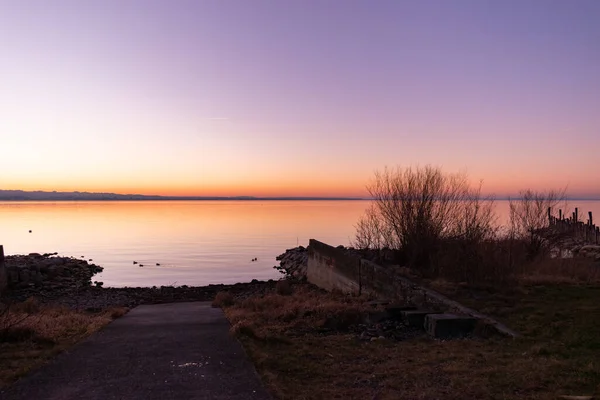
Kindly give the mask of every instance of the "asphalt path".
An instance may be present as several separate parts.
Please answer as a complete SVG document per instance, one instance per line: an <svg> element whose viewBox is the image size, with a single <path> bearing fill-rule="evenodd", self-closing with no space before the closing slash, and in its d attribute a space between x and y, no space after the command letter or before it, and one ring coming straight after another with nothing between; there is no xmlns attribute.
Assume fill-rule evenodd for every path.
<svg viewBox="0 0 600 400"><path fill-rule="evenodd" d="M229 323L220 309L211 307L209 302L190 302L139 306L72 348L60 354L49 363L20 380L0 393L0 399L12 400L129 399L152 400L185 399L262 400L271 399L262 385L252 365L239 342L229 334Z"/></svg>

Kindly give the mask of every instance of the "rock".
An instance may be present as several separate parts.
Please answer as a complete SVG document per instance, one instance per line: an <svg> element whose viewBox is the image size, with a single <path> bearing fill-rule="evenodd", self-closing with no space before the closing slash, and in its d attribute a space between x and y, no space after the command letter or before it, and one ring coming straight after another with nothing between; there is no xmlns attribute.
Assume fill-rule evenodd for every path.
<svg viewBox="0 0 600 400"><path fill-rule="evenodd" d="M66 260L60 257L55 257L57 258L51 258L48 260L48 264L51 266L55 266L64 265Z"/></svg>
<svg viewBox="0 0 600 400"><path fill-rule="evenodd" d="M274 266L274 268L278 270L288 278L294 278L300 280L305 279L308 262L308 250L300 245L299 247L285 250L286 252L276 257L276 260L281 262L279 266Z"/></svg>
<svg viewBox="0 0 600 400"><path fill-rule="evenodd" d="M24 268L20 268L19 275L19 281L22 283L28 284L30 280L30 272L28 269Z"/></svg>
<svg viewBox="0 0 600 400"><path fill-rule="evenodd" d="M85 261L66 257L53 257L56 253L48 253L41 255L38 253L32 253L29 255L17 255L5 257L5 262L9 284L9 288L21 290L27 290L34 286L40 290L58 290L83 287L91 284L91 278L95 273L100 272L102 268L93 264L89 264Z"/></svg>
<svg viewBox="0 0 600 400"><path fill-rule="evenodd" d="M600 245L583 245L579 250L579 255L585 257L594 259L598 259L600 256Z"/></svg>
<svg viewBox="0 0 600 400"><path fill-rule="evenodd" d="M34 271L36 272L32 273L32 280L38 287L42 282L43 280L42 275L39 271Z"/></svg>

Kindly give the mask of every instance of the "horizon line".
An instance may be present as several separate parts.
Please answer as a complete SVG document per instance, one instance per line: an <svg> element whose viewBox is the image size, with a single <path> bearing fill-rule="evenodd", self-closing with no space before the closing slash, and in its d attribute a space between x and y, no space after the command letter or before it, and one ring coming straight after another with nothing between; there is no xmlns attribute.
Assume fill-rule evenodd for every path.
<svg viewBox="0 0 600 400"><path fill-rule="evenodd" d="M206 200L236 200L241 201L246 200L250 201L257 200L334 200L371 201L375 199L370 197L352 196L250 196L246 195L224 196L187 196L153 195L135 194L131 193L125 194L111 192L63 191L46 191L40 190L28 191L24 190L0 189L0 201L120 201L148 201L152 200L157 201L195 200L199 201ZM600 197L577 196L567 197L559 201L600 201ZM66 198L38 199L25 197L28 195L64 196ZM522 199L519 197L504 196L496 197L492 195L491 200L507 201L512 199L517 200ZM73 198L80 195L94 197L111 196L108 198ZM479 199L484 200L491 197L489 196L483 196ZM9 197L2 199L7 195L12 194L12 198ZM22 194L23 198L19 198L18 194Z"/></svg>

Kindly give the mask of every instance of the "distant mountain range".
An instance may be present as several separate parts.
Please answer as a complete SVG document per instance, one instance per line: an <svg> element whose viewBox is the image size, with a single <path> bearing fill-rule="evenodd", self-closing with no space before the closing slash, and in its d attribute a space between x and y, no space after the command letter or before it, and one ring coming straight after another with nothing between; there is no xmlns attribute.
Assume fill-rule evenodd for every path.
<svg viewBox="0 0 600 400"><path fill-rule="evenodd" d="M161 201L168 200L362 200L361 198L331 197L265 197L243 196L222 197L210 196L168 196L150 195L128 194L102 193L78 192L60 192L9 190L0 190L0 201L134 201L157 200Z"/></svg>

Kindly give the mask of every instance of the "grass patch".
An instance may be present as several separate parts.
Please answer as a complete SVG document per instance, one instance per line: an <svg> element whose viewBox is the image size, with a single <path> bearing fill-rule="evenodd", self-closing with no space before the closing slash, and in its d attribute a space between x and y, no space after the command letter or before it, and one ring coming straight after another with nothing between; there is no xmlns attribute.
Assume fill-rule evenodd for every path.
<svg viewBox="0 0 600 400"><path fill-rule="evenodd" d="M75 311L65 307L40 306L32 299L25 302L9 306L3 305L0 314L0 387L7 386L31 370L40 366L57 354L95 332L113 320L125 314L128 310L124 308L111 308L95 313L90 313L82 311Z"/></svg>
<svg viewBox="0 0 600 400"><path fill-rule="evenodd" d="M240 339L272 394L279 399L494 399L554 399L562 395L600 395L600 285L530 285L525 283L502 290L436 283L437 289L466 305L494 316L522 334L517 340L502 338L438 341L423 337L402 341L382 340L362 342L344 330L344 326L353 322L369 308L364 299L333 293L326 293L310 285L293 285L293 294L286 296L274 293L249 298L227 307L225 311L232 324L232 332ZM331 326L334 320L335 334L322 328Z"/></svg>
<svg viewBox="0 0 600 400"><path fill-rule="evenodd" d="M557 258L551 259L546 258L532 263L526 266L524 273L519 276L519 280L523 283L530 284L546 284L550 285L563 284L591 284L600 285L600 263L594 261L588 258L577 257L568 259Z"/></svg>

